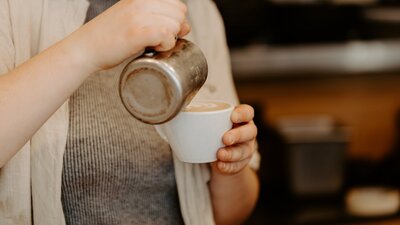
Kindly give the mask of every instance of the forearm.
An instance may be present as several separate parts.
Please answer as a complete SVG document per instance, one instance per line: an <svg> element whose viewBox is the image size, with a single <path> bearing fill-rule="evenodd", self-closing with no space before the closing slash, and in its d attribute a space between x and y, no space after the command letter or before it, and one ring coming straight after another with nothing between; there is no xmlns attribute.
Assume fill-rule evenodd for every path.
<svg viewBox="0 0 400 225"><path fill-rule="evenodd" d="M86 57L76 42L74 35L56 44L15 69L6 74L0 76L0 166L1 168L30 138L43 124L65 101L94 70L84 63Z"/></svg>
<svg viewBox="0 0 400 225"><path fill-rule="evenodd" d="M211 194L214 214L215 220L218 225L228 224L230 225L241 224L249 216L253 209L257 200L259 191L259 185L256 173L247 165L242 171L234 175L221 174L217 169L213 169L211 180L209 186Z"/></svg>
<svg viewBox="0 0 400 225"><path fill-rule="evenodd" d="M0 168L6 163L81 84L89 75L95 71L112 67L150 46L159 51L166 51L175 46L176 36L182 37L189 32L190 27L186 22L186 6L179 0L136 1L128 0L121 0L94 19L84 25L68 37L60 42L7 74L1 74L0 79Z"/></svg>

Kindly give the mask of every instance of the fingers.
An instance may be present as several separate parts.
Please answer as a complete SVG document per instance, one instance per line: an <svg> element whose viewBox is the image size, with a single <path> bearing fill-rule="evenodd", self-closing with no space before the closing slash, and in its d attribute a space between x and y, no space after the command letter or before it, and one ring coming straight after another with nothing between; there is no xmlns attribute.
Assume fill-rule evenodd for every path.
<svg viewBox="0 0 400 225"><path fill-rule="evenodd" d="M185 20L186 9L171 3L165 2L164 4L160 4L160 6L158 7L150 7L149 12L151 12L153 14L166 16L167 17L175 20L178 24L181 24L186 21ZM185 7L182 3L183 7Z"/></svg>
<svg viewBox="0 0 400 225"><path fill-rule="evenodd" d="M253 121L251 121L247 123L236 127L226 132L223 137L222 140L225 145L230 146L239 143L243 143L253 139L257 136L257 128Z"/></svg>
<svg viewBox="0 0 400 225"><path fill-rule="evenodd" d="M174 5L178 7L183 11L186 13L187 12L187 8L185 4L180 0L164 0L164 1Z"/></svg>
<svg viewBox="0 0 400 225"><path fill-rule="evenodd" d="M248 164L250 161L250 159L246 159L241 161L233 163L229 163L221 161L218 161L217 163L217 167L220 172L227 174L234 174L238 173L244 169Z"/></svg>
<svg viewBox="0 0 400 225"><path fill-rule="evenodd" d="M216 166L220 172L227 174L235 174L243 170L247 166L250 161L253 154L254 154L255 148L254 140L237 145L226 147L221 149L217 152L217 156L218 162L217 160Z"/></svg>
<svg viewBox="0 0 400 225"><path fill-rule="evenodd" d="M163 38L162 38L160 43L157 46L156 44L155 50L158 51L167 51L175 46L176 40L176 36L171 33L169 33L167 32Z"/></svg>
<svg viewBox="0 0 400 225"><path fill-rule="evenodd" d="M135 18L133 22L140 25L141 28L154 28L156 32L158 29L161 33L163 29L166 31L170 32L171 34L175 35L179 32L180 32L182 24L176 20L167 16L163 15L147 13L141 13L141 15Z"/></svg>
<svg viewBox="0 0 400 225"><path fill-rule="evenodd" d="M164 0L175 6L179 8L180 8L181 12L176 16L173 17L178 21L176 22L180 22L180 30L177 34L178 37L182 37L189 33L190 31L190 26L186 18L187 8L187 7L182 1L178 0Z"/></svg>
<svg viewBox="0 0 400 225"><path fill-rule="evenodd" d="M81 27L69 40L74 40L70 43L77 43L79 51L88 55L88 63L93 70L98 70L110 68L120 63L129 57L137 55L148 47L152 47L159 51L167 51L174 47L176 42L176 37L183 37L190 31L190 27L186 21L187 7L179 0L121 0Z"/></svg>
<svg viewBox="0 0 400 225"><path fill-rule="evenodd" d="M217 155L218 160L226 162L234 162L241 161L245 159L250 158L254 152L254 141L251 141L243 143L233 146L229 146L218 150Z"/></svg>
<svg viewBox="0 0 400 225"><path fill-rule="evenodd" d="M141 42L138 43L143 43L143 45L155 47L153 48L157 51L166 51L174 47L175 45L176 40L174 34L173 34L165 28L151 26L153 27L147 27L141 30L142 35L136 40Z"/></svg>
<svg viewBox="0 0 400 225"><path fill-rule="evenodd" d="M154 36L159 39L154 39L156 44L153 44L156 50L161 51L165 51L171 49L174 45L177 37L182 37L186 35L190 30L190 26L187 22L186 17L187 8L181 1L177 0L147 1L146 7L143 7L141 13L146 14L145 18L140 18L142 22L141 21L143 28L151 27L158 28L158 35ZM170 38L173 37L174 39Z"/></svg>
<svg viewBox="0 0 400 225"><path fill-rule="evenodd" d="M189 33L191 29L189 24L186 20L181 26L180 33L179 31L178 36L179 38L183 37Z"/></svg>
<svg viewBox="0 0 400 225"><path fill-rule="evenodd" d="M251 121L254 117L254 110L251 106L244 104L237 106L232 113L231 118L232 122L235 123L240 123L247 122Z"/></svg>
<svg viewBox="0 0 400 225"><path fill-rule="evenodd" d="M255 140L257 133L257 128L253 121L254 111L252 107L248 105L238 105L234 110L232 114L231 119L234 124L234 128L226 132L223 137L222 140L226 147L219 149L217 153L217 159L216 166L220 172L227 174L235 174L243 170L248 164L255 150Z"/></svg>
<svg viewBox="0 0 400 225"><path fill-rule="evenodd" d="M218 150L217 155L217 159L216 166L220 172L227 174L235 174L243 170L247 166L251 159L254 153L255 149L255 141L253 140L248 142L240 144L233 146L226 147Z"/></svg>

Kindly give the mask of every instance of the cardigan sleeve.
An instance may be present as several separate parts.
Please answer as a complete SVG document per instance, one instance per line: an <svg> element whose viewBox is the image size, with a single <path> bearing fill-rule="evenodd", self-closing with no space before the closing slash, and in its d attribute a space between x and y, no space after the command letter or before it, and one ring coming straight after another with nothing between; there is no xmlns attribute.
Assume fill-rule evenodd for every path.
<svg viewBox="0 0 400 225"><path fill-rule="evenodd" d="M214 62L210 62L209 71L212 76L210 79L215 86L216 91L219 98L225 100L234 104L239 104L239 99L237 95L232 73L231 68L230 56L228 46L226 40L225 27L221 16L214 2L210 2L208 11L214 11L214 13L210 13L210 20L214 22L210 22L206 29L213 35L210 42L211 46L212 45L210 53L213 56L209 58ZM213 87L211 87L212 92Z"/></svg>
<svg viewBox="0 0 400 225"><path fill-rule="evenodd" d="M228 101L236 105L239 103L233 81L230 64L228 47L226 41L223 21L215 4L215 3L210 0L190 0L192 1L187 1L189 21L193 29L191 31L187 37L190 40L194 41L203 51L208 63L208 76L206 82L195 97L195 99L215 99Z"/></svg>
<svg viewBox="0 0 400 225"><path fill-rule="evenodd" d="M11 70L15 67L15 51L12 32L11 19L9 10L10 8L8 0L0 0L0 75L5 73Z"/></svg>
<svg viewBox="0 0 400 225"><path fill-rule="evenodd" d="M236 90L231 68L229 49L227 44L223 19L220 14L217 7L213 1L209 0L186 0L189 10L189 20L193 28L188 37L198 45L203 50L208 62L209 75L206 82L195 97L195 99L216 99L228 101L236 105L240 103ZM260 158L258 151L257 150L250 162L250 167L256 170L259 168Z"/></svg>

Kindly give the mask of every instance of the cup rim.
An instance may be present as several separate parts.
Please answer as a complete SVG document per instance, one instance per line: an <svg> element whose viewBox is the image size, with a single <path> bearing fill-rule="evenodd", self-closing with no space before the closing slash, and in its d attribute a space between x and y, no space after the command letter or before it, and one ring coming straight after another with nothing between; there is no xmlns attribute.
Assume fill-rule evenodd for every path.
<svg viewBox="0 0 400 225"><path fill-rule="evenodd" d="M234 106L234 104L230 102L222 100L218 100L210 99L208 100L194 100L190 103L195 102L212 102L225 103L229 105L229 107L222 109L210 111L193 112L185 111L181 111L181 113L188 114L212 114L219 113L227 111L229 111L233 110ZM187 104L190 105L190 104L191 103Z"/></svg>

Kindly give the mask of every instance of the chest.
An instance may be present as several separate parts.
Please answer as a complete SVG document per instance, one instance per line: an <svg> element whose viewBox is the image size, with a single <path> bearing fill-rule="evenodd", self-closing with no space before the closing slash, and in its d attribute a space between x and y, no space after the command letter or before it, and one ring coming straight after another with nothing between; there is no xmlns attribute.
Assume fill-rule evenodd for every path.
<svg viewBox="0 0 400 225"><path fill-rule="evenodd" d="M169 145L160 138L153 126L143 123L135 119L126 111L119 98L118 89L119 68L100 72L90 77L74 94L69 101L70 111L70 117L68 137L64 161L71 173L78 173L82 183L90 181L92 185L101 185L101 178L106 177L111 183L138 188L142 185L150 185L142 188L151 188L158 187L162 184L174 184L172 158ZM75 165L69 168L68 164Z"/></svg>

